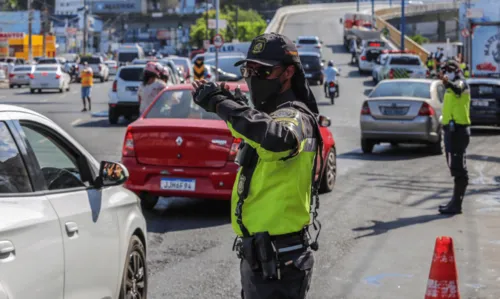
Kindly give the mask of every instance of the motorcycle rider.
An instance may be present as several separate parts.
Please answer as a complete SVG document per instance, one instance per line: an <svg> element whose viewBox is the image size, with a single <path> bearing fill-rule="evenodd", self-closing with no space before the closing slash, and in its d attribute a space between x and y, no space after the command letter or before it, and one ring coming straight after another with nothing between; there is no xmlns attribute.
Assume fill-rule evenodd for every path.
<svg viewBox="0 0 500 299"><path fill-rule="evenodd" d="M167 87L167 84L160 79L163 71L163 66L159 63L152 62L148 62L145 67L143 77L143 81L140 87L139 86L138 94L140 106L140 114L142 114L147 107L151 104L156 97L163 89Z"/></svg>
<svg viewBox="0 0 500 299"><path fill-rule="evenodd" d="M338 86L336 77L339 72L338 71L334 66L334 64L333 60L330 60L327 65L327 68L323 71L325 78L324 83L324 87L325 97L329 97L328 87L330 82L334 82L336 86L338 94L339 92L339 86Z"/></svg>
<svg viewBox="0 0 500 299"><path fill-rule="evenodd" d="M351 63L355 63L356 62L357 48L357 42L356 38L352 38L350 44L351 62Z"/></svg>

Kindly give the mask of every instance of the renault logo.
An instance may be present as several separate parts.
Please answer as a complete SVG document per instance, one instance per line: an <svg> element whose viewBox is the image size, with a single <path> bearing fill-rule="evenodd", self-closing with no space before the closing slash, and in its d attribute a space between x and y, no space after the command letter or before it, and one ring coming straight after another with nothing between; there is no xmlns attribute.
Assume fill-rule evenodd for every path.
<svg viewBox="0 0 500 299"><path fill-rule="evenodd" d="M176 143L179 147L183 142L183 139L179 136L178 138L177 136Z"/></svg>

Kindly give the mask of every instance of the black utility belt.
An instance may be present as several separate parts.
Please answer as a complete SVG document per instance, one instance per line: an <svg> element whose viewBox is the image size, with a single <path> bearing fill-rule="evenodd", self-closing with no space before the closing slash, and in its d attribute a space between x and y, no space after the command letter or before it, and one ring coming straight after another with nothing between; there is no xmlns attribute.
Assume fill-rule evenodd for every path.
<svg viewBox="0 0 500 299"><path fill-rule="evenodd" d="M272 236L267 232L257 233L249 237L237 237L234 243L233 250L237 252L238 257L247 261L253 271L262 271L263 278L267 280L272 280L281 279L281 269L287 265L281 263L280 255L301 250L306 250L309 246L307 235L303 232L277 236Z"/></svg>

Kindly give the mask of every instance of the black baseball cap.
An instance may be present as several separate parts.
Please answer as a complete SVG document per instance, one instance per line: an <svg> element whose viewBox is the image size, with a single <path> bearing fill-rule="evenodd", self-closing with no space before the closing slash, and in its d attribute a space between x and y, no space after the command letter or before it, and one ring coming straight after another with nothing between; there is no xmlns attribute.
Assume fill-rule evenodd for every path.
<svg viewBox="0 0 500 299"><path fill-rule="evenodd" d="M274 66L280 64L288 65L300 63L298 51L294 43L290 39L283 35L275 33L268 33L256 37L251 44L247 54L247 58L239 61L234 66L238 66L246 62L252 62L267 66Z"/></svg>

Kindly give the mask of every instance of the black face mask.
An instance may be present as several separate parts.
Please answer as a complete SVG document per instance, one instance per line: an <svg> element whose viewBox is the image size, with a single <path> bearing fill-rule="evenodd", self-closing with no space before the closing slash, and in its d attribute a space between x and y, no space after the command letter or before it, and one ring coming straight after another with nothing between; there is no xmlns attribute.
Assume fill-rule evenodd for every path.
<svg viewBox="0 0 500 299"><path fill-rule="evenodd" d="M257 77L253 76L245 79L248 86L251 97L251 100L254 105L255 109L262 110L266 104L276 99L281 91L283 85L279 77L274 79L261 79Z"/></svg>

